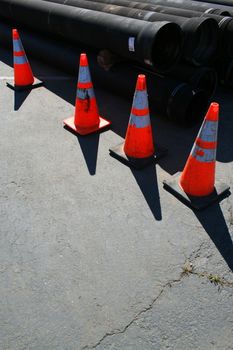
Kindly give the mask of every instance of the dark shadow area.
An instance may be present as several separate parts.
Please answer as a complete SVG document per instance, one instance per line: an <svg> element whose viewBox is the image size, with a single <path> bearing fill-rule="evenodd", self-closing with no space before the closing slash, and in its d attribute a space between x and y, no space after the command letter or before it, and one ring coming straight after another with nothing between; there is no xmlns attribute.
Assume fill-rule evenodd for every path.
<svg viewBox="0 0 233 350"><path fill-rule="evenodd" d="M5 48L2 48L1 57L1 61L10 66L13 67L13 58L12 51Z"/></svg>
<svg viewBox="0 0 233 350"><path fill-rule="evenodd" d="M233 160L233 116L232 112L233 110L233 101L232 97L233 93L233 89L219 88L215 97L216 101L220 104L220 113L219 122L218 139L217 160L221 162L226 163Z"/></svg>
<svg viewBox="0 0 233 350"><path fill-rule="evenodd" d="M151 108L151 120L155 142L168 149L168 155L159 161L159 165L167 172L172 175L179 171L182 171L200 126L200 124L190 128L184 128L161 117L156 115ZM98 81L93 80L97 102L99 107L100 115L112 122L112 130L124 139L128 123L133 96L132 99L128 99L102 88ZM38 78L43 78L47 89L74 106L75 100L77 77L69 75L59 70L38 61L31 59L30 60L34 74ZM229 162L233 160L233 125L232 114L233 104L231 95L232 91L228 90L224 92L223 89L219 89L216 95L213 99L220 103L221 111L221 116L219 126L219 145L217 155L217 160L223 162ZM11 52L4 49L1 54L1 60L12 67L12 61Z"/></svg>
<svg viewBox="0 0 233 350"><path fill-rule="evenodd" d="M219 204L217 203L207 209L203 211L197 212L199 211L193 211L199 221L211 239L231 270L233 271L233 243L224 217Z"/></svg>
<svg viewBox="0 0 233 350"><path fill-rule="evenodd" d="M133 175L146 201L155 219L159 221L162 220L161 206L160 203L159 191L158 187L156 170L155 166L153 164L142 170L135 170L131 169Z"/></svg>
<svg viewBox="0 0 233 350"><path fill-rule="evenodd" d="M64 129L76 136L83 154L88 170L90 175L95 175L96 171L97 160L98 152L99 141L100 133L96 133L85 136L78 135L68 127L64 126Z"/></svg>
<svg viewBox="0 0 233 350"><path fill-rule="evenodd" d="M96 134L92 134L87 137L89 138L82 136L77 136L78 141L84 157L90 175L95 175L96 171L97 159L98 152L99 140L100 135L97 132Z"/></svg>
<svg viewBox="0 0 233 350"><path fill-rule="evenodd" d="M53 72L50 76L49 73L44 73L43 76L43 80L45 83L46 89L47 89L63 99L74 106L75 105L76 93L77 80L75 77L67 76L66 80L65 78L62 73L63 72L55 72L55 76ZM55 79L56 75L57 73L57 77L61 76L61 80L57 80Z"/></svg>
<svg viewBox="0 0 233 350"><path fill-rule="evenodd" d="M168 121L156 115L151 110L151 120L155 142L168 149L168 155L162 159L159 163L163 169L171 174L173 174L183 169L185 162L190 151L198 129L198 127L194 127L186 129ZM93 80L97 102L98 103L100 115L104 118L109 119L112 123L111 129L124 139L128 123L133 96L132 99L128 99L102 88L97 80ZM39 79L43 80L47 89L74 106L75 101L77 77L67 74L60 70L51 67L34 59L30 59L30 61L34 75ZM12 61L11 52L5 48L2 53L1 60L12 67Z"/></svg>
<svg viewBox="0 0 233 350"><path fill-rule="evenodd" d="M172 175L183 170L185 164L192 148L193 143L199 130L200 124L197 125L191 128L186 129L171 123L166 123L166 121L161 121L155 118L152 118L153 131L155 144L156 142L162 147L168 150L166 156L159 160L159 164L163 170L167 172Z"/></svg>
<svg viewBox="0 0 233 350"><path fill-rule="evenodd" d="M14 109L15 111L19 110L19 109L26 99L29 94L30 94L31 90L27 90L23 91L14 91Z"/></svg>

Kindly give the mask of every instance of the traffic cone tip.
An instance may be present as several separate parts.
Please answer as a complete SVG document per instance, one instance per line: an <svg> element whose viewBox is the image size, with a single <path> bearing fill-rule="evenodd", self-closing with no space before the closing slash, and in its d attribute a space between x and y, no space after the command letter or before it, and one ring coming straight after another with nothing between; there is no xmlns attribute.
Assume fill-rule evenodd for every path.
<svg viewBox="0 0 233 350"><path fill-rule="evenodd" d="M17 29L12 29L12 35L13 39L18 40L19 39L19 35Z"/></svg>
<svg viewBox="0 0 233 350"><path fill-rule="evenodd" d="M136 86L136 90L146 90L146 78L144 74L139 74L137 80Z"/></svg>
<svg viewBox="0 0 233 350"><path fill-rule="evenodd" d="M206 120L213 121L218 121L219 117L219 104L215 102L213 102L211 103L206 115Z"/></svg>
<svg viewBox="0 0 233 350"><path fill-rule="evenodd" d="M80 66L88 66L88 61L86 53L81 53L80 58Z"/></svg>

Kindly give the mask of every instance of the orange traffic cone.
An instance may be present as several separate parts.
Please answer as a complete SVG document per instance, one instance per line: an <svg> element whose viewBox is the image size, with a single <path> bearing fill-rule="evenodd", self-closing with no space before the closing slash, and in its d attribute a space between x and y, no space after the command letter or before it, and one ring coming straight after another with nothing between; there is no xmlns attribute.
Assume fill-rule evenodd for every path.
<svg viewBox="0 0 233 350"><path fill-rule="evenodd" d="M15 90L21 90L30 89L41 86L43 84L40 80L35 82L31 68L26 55L21 41L18 33L17 29L12 29L13 45L14 67L14 85L11 84L7 82L7 86Z"/></svg>
<svg viewBox="0 0 233 350"><path fill-rule="evenodd" d="M157 152L155 157L155 149L153 141L152 130L150 120L147 92L145 75L138 75L135 93L134 95L132 107L125 142L115 147L110 149L110 154L127 165L132 166L137 169L143 168L152 162L164 153L161 149Z"/></svg>
<svg viewBox="0 0 233 350"><path fill-rule="evenodd" d="M204 119L203 123L196 139L181 176L176 177L174 181L170 182L164 181L164 187L189 206L195 209L202 209L204 208L213 202L223 197L229 190L229 186L217 182L215 183L215 174L216 156L217 140L219 109L219 105L216 103L211 103L210 107Z"/></svg>
<svg viewBox="0 0 233 350"><path fill-rule="evenodd" d="M80 62L77 89L75 109L75 116L64 120L64 124L75 132L81 135L86 135L91 133L96 132L110 125L109 121L99 116L99 114L95 96L93 86L91 79L87 57L84 52L80 57Z"/></svg>

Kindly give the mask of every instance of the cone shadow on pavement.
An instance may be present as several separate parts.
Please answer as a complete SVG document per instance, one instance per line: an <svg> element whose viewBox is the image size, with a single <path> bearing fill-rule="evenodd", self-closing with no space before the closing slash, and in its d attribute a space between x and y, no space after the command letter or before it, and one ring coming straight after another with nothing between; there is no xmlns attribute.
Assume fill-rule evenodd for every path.
<svg viewBox="0 0 233 350"><path fill-rule="evenodd" d="M233 272L233 244L227 225L220 206L218 203L216 203L213 205L203 212L204 211L193 211L199 221L215 245L221 255L228 265Z"/></svg>
<svg viewBox="0 0 233 350"><path fill-rule="evenodd" d="M77 133L72 130L71 130L65 125L64 124L64 129L68 130L70 132L75 136L76 136L79 143L79 145L83 154L87 167L90 175L95 175L96 173L97 160L99 143L100 133L95 133L91 134L87 139L85 136L77 135Z"/></svg>
<svg viewBox="0 0 233 350"><path fill-rule="evenodd" d="M96 173L97 159L98 155L99 137L100 137L99 133L96 133L91 135L87 138L84 137L79 135L77 137L78 141L84 157L88 170L90 175L95 175Z"/></svg>
<svg viewBox="0 0 233 350"><path fill-rule="evenodd" d="M14 96L14 111L15 111L19 110L22 105L30 93L30 90L20 91L16 91L15 89Z"/></svg>
<svg viewBox="0 0 233 350"><path fill-rule="evenodd" d="M144 197L155 219L158 221L162 220L162 216L161 209L159 192L157 179L157 175L155 166L152 164L141 171L139 171L134 169L130 169Z"/></svg>

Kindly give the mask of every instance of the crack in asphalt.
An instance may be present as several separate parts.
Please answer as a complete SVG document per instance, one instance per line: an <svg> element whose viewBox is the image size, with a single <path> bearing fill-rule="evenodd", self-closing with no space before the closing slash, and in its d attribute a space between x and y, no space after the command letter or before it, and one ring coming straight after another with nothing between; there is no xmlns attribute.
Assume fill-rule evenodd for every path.
<svg viewBox="0 0 233 350"><path fill-rule="evenodd" d="M95 349L107 338L115 335L124 334L130 326L132 326L138 319L141 315L151 310L160 297L162 296L167 288L172 288L174 284L181 282L182 279L191 275L201 278L205 278L215 285L219 287L219 285L223 287L224 286L228 286L233 287L233 282L224 280L223 278L219 278L219 281L215 281L216 276L212 274L208 274L207 272L198 272L193 270L193 264L191 264L191 270L186 273L184 272L184 268L185 264L183 266L183 270L180 274L179 278L169 281L163 285L160 291L157 296L153 299L149 305L137 313L131 321L125 326L121 329L117 329L110 332L105 333L103 337L99 341L93 345L86 345L80 349L83 350L90 350ZM207 242L202 242L198 248L190 254L189 258L187 259L185 263L189 262L189 261L194 260L198 257L201 250L206 243Z"/></svg>
<svg viewBox="0 0 233 350"><path fill-rule="evenodd" d="M179 283L185 276L181 273L179 278L177 279L172 280L163 285L163 286L159 293L158 294L152 301L149 305L142 310L137 313L134 317L124 328L120 329L114 330L111 332L107 332L95 345L91 346L87 345L80 349L83 350L89 350L94 349L98 346L108 337L110 337L116 335L125 333L128 328L133 324L134 324L139 317L143 314L147 312L152 309L154 305L160 297L165 291L168 287L171 288L175 283Z"/></svg>

